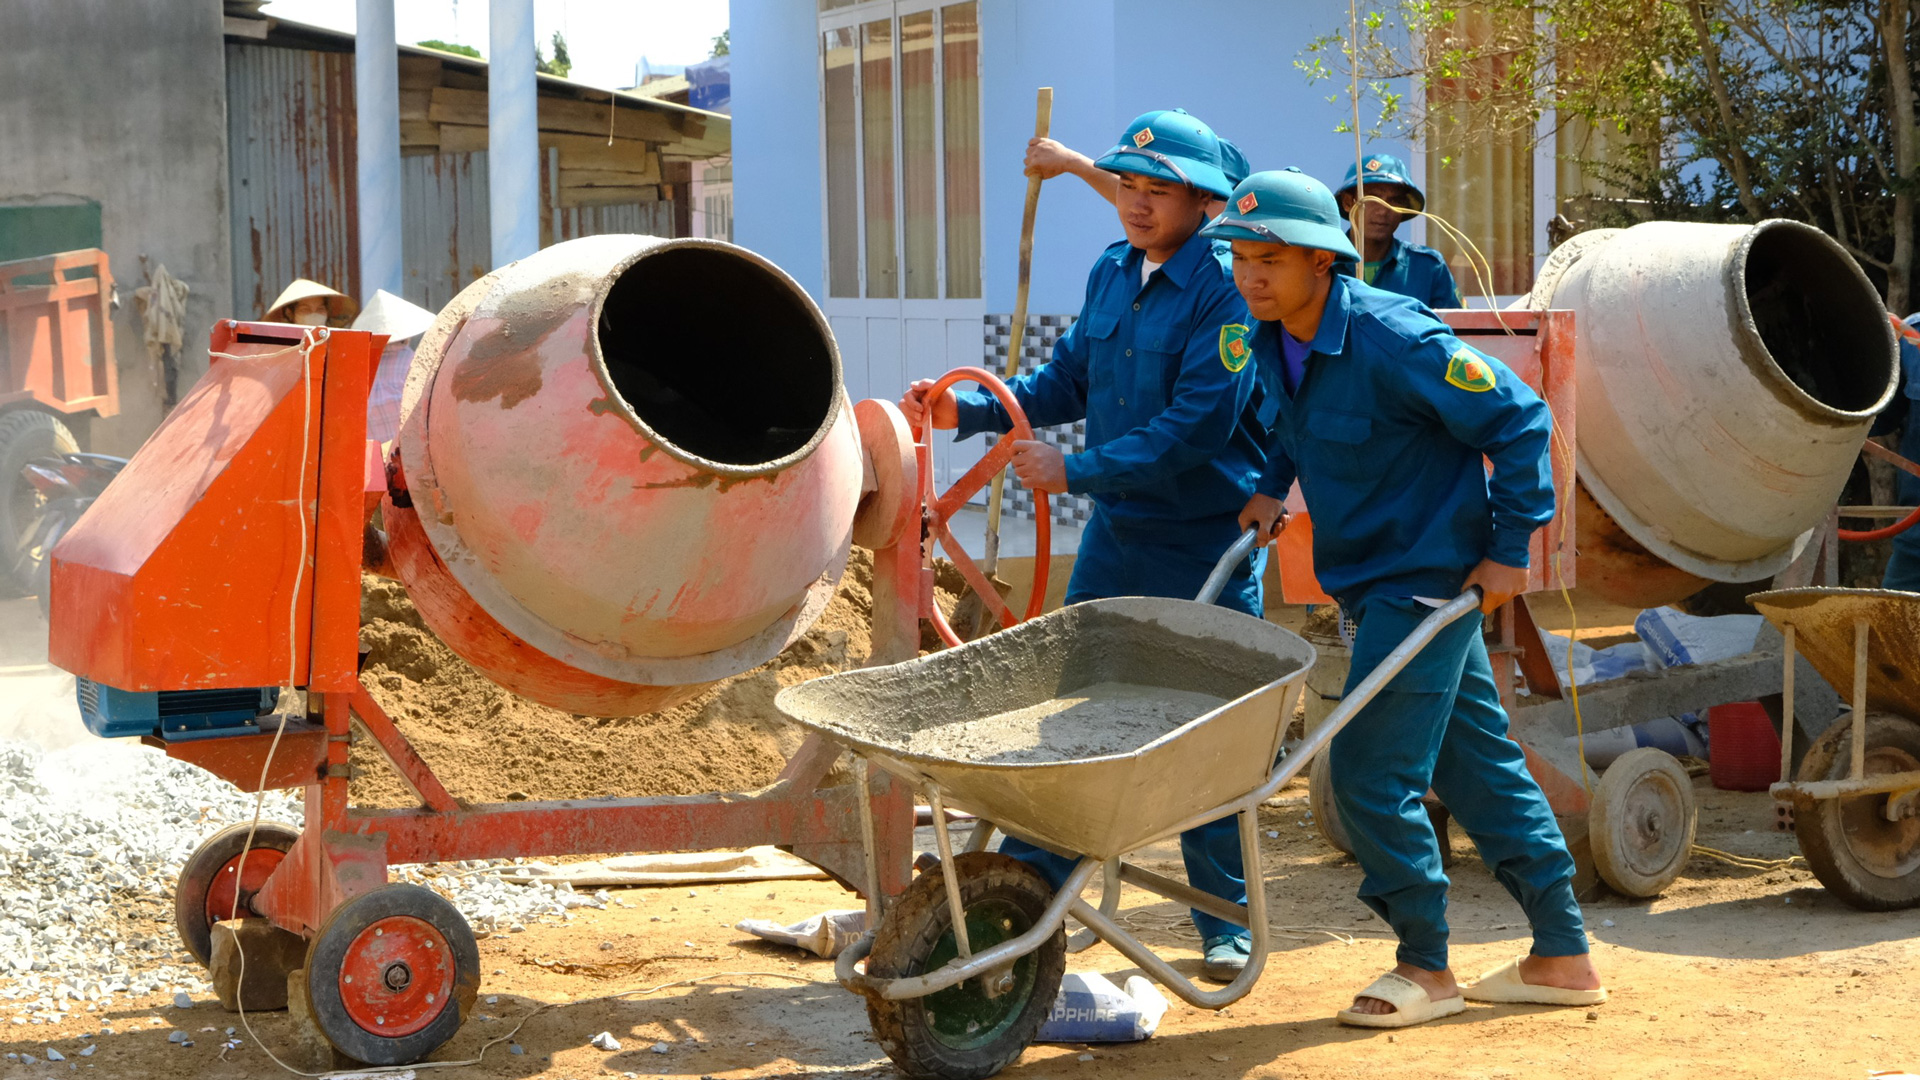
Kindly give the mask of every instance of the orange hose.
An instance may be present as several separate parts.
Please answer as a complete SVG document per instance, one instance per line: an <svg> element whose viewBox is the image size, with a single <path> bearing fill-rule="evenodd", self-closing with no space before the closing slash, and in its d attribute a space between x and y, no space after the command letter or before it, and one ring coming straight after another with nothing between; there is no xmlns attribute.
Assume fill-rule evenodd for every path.
<svg viewBox="0 0 1920 1080"><path fill-rule="evenodd" d="M1856 542L1868 542L1890 538L1906 531L1920 521L1920 508L1917 508L1907 516L1894 524L1879 529L1858 531L1842 529L1836 530L1839 539Z"/></svg>

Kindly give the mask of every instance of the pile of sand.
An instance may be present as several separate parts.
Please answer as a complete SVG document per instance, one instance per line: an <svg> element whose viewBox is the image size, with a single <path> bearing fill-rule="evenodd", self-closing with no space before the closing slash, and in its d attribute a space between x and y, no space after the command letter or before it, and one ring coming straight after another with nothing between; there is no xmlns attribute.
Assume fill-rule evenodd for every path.
<svg viewBox="0 0 1920 1080"><path fill-rule="evenodd" d="M775 710L774 695L787 686L864 664L871 650L872 556L857 547L832 603L809 631L779 656L759 668L716 684L680 707L644 716L611 719L570 714L522 700L470 667L426 628L400 583L368 575L363 580L361 642L370 652L362 681L453 795L472 802L665 795L748 790L773 782L802 735ZM353 748L353 800L363 806L407 807L417 803L372 744L357 738ZM959 574L942 565L937 591L943 609L951 612L959 586Z"/></svg>

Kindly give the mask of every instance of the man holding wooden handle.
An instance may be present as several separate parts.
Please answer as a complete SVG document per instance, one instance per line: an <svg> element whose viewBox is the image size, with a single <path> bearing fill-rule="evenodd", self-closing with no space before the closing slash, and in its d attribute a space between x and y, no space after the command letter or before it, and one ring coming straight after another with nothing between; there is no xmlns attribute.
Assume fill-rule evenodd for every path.
<svg viewBox="0 0 1920 1080"><path fill-rule="evenodd" d="M1056 343L1050 363L1008 384L1034 427L1087 420L1087 449L1070 455L1039 441L1020 442L1012 465L1018 478L1033 490L1091 495L1096 507L1081 542L1066 602L1135 595L1192 598L1240 531L1236 520L1263 466L1266 428L1246 342L1247 309L1234 287L1226 247L1198 236L1210 202L1231 193L1233 162L1212 129L1180 109L1140 115L1096 166L1117 177L1116 204L1126 239L1105 249L1090 274L1081 316ZM1182 847L1191 884L1233 902L1244 903L1245 887L1235 818L1231 816L1184 833ZM900 406L916 428L930 408L934 426L969 435L1010 430L1009 418L989 394L949 391L929 401L930 379L911 386ZM1241 928L1195 910L1192 917L1205 942L1205 975L1226 982L1244 967L1250 940ZM1218 603L1257 616L1262 614L1262 551L1230 579ZM1033 865L1058 886L1073 862L1011 838L1000 849Z"/></svg>

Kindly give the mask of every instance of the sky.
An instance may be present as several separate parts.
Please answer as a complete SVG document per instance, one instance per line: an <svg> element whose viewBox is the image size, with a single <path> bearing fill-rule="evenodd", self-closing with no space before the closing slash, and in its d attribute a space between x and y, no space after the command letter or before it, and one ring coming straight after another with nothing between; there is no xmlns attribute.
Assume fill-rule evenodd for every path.
<svg viewBox="0 0 1920 1080"><path fill-rule="evenodd" d="M551 55L551 37L556 30L565 36L573 66L570 78L602 87L623 87L635 84L635 66L644 58L654 64L685 65L707 59L713 38L729 27L728 0L533 0L537 38L543 55ZM433 39L471 46L488 53L488 0L395 0L396 35L401 44ZM348 32L355 30L355 0L274 0L263 8L263 14Z"/></svg>

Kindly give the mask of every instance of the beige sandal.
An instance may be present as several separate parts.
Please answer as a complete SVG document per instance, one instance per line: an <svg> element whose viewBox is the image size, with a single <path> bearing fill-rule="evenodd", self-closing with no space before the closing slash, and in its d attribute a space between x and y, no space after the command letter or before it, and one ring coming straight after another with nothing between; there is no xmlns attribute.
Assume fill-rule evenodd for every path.
<svg viewBox="0 0 1920 1080"><path fill-rule="evenodd" d="M1525 983L1519 970L1523 955L1484 974L1474 982L1461 988L1461 995L1468 1000L1489 1003L1517 1003L1568 1006L1594 1005L1605 1002L1609 996L1606 989L1579 990Z"/></svg>
<svg viewBox="0 0 1920 1080"><path fill-rule="evenodd" d="M1338 1021L1352 1026L1379 1029L1408 1027L1432 1020L1460 1014L1465 1008L1465 1000L1457 995L1434 1001L1419 984L1396 973L1386 972L1356 996L1382 1000L1394 1006L1395 1012L1380 1014L1356 1012L1350 1007L1335 1014Z"/></svg>

